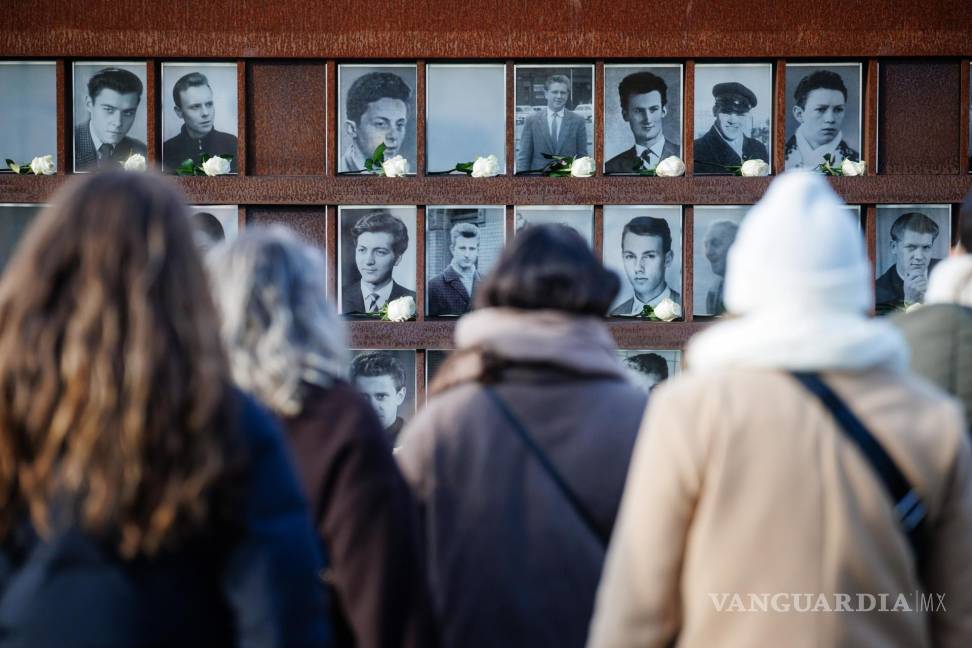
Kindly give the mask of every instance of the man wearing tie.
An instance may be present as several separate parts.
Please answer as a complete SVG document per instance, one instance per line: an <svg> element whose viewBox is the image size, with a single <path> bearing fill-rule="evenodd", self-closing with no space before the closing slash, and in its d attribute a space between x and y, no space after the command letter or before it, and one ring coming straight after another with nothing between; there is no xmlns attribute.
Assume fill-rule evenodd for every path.
<svg viewBox="0 0 972 648"><path fill-rule="evenodd" d="M408 233L404 223L384 209L374 209L355 223L350 232L355 248L355 264L361 279L342 286L342 314L377 313L389 301L406 296L415 297L415 292L407 289L392 279L393 268L398 265L408 246Z"/></svg>
<svg viewBox="0 0 972 648"><path fill-rule="evenodd" d="M539 171L550 162L542 156L545 154L578 157L588 155L587 142L586 119L565 108L569 98L570 81L566 76L557 74L549 77L545 82L545 97L547 105L543 110L537 111L525 120L520 139L516 160L516 173Z"/></svg>
<svg viewBox="0 0 972 648"><path fill-rule="evenodd" d="M74 171L86 171L99 165L123 163L131 154L147 155L146 144L127 135L136 117L143 89L142 81L133 73L125 69L110 67L98 71L87 83L88 94L85 98L85 106L89 119L75 126L75 151Z"/></svg>
<svg viewBox="0 0 972 648"><path fill-rule="evenodd" d="M648 71L641 71L626 76L619 85L619 96L623 121L628 123L634 138L634 146L610 158L605 165L604 173L636 173L639 168L654 169L659 161L670 156L680 156L680 145L666 140L663 130L664 120L668 113L667 104L667 85L663 79Z"/></svg>

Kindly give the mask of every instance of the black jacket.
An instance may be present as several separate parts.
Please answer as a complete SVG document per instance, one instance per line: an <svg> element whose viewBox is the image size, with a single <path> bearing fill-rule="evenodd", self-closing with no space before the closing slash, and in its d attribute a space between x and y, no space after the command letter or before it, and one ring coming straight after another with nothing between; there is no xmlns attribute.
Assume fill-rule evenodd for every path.
<svg viewBox="0 0 972 648"><path fill-rule="evenodd" d="M694 141L694 165L693 169L695 174L714 174L731 175L732 171L725 167L741 165L744 160L759 159L769 163L767 148L759 141L749 137L744 137L742 159L736 152L721 136L714 124L705 135Z"/></svg>
<svg viewBox="0 0 972 648"><path fill-rule="evenodd" d="M203 154L223 156L232 156L230 163L230 173L237 173L237 137L214 129L201 139L195 139L190 137L184 124L179 134L163 143L162 159L164 170L171 173L176 171L186 159L191 159L198 164Z"/></svg>

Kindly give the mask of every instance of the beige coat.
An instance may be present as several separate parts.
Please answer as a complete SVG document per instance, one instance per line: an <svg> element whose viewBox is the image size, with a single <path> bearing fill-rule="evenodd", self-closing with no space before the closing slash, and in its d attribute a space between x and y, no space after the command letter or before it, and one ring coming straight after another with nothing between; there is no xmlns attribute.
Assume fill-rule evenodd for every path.
<svg viewBox="0 0 972 648"><path fill-rule="evenodd" d="M659 647L673 644L684 648L821 647L875 648L972 647L972 461L960 406L920 378L884 370L822 375L872 431L920 493L929 508L933 537L929 563L920 576L885 489L855 445L836 427L826 410L787 374L770 370L738 370L690 373L656 390L639 436L597 600L588 646L594 648ZM806 597L779 598L767 611L717 611L717 601L731 609L736 592L744 609L761 609L747 595L793 593L828 597L822 610L839 608L838 594L850 594L856 608L858 593L889 594L889 610L901 592L913 609L923 582L928 592L942 594L947 612L784 612L786 604L804 609Z"/></svg>

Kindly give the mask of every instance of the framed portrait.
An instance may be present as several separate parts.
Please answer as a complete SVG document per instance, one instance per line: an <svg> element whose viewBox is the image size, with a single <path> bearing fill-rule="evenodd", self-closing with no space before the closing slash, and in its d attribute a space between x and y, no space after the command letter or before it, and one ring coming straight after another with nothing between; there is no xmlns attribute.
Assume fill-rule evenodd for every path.
<svg viewBox="0 0 972 648"><path fill-rule="evenodd" d="M947 204L923 205L913 204L909 205L878 205L876 224L875 310L879 314L886 314L915 303L923 303L929 274L940 261L948 256L951 237L951 206Z"/></svg>
<svg viewBox="0 0 972 648"><path fill-rule="evenodd" d="M561 65L539 64L521 64L515 66L515 113L514 117L515 173L539 172L549 161L542 156L546 154L580 157L594 155L595 130L593 101L594 95L594 66L589 64Z"/></svg>
<svg viewBox="0 0 972 648"><path fill-rule="evenodd" d="M12 258L21 239L44 205L37 204L26 204L0 203L0 273L4 270Z"/></svg>
<svg viewBox="0 0 972 648"><path fill-rule="evenodd" d="M341 287L341 314L360 316L379 312L388 302L401 297L410 296L414 299L416 295L416 231L417 211L415 206L339 206L338 283Z"/></svg>
<svg viewBox="0 0 972 648"><path fill-rule="evenodd" d="M667 297L682 306L682 207L678 205L650 206L605 205L603 217L602 259L605 266L615 272L620 281L621 288L609 312L609 316L640 316L645 305L655 306Z"/></svg>
<svg viewBox="0 0 972 648"><path fill-rule="evenodd" d="M193 227L193 235L195 243L201 252L205 254L211 248L225 241L231 241L236 238L239 231L239 210L237 205L191 205L189 208L190 220Z"/></svg>
<svg viewBox="0 0 972 648"><path fill-rule="evenodd" d="M605 64L604 69L604 174L636 174L639 168L654 168L660 160L672 156L682 158L682 100L683 66L679 64L653 64L649 65Z"/></svg>
<svg viewBox="0 0 972 648"><path fill-rule="evenodd" d="M517 232L527 226L552 223L564 225L577 231L593 249L593 238L594 220L593 205L587 206L515 206L515 231Z"/></svg>
<svg viewBox="0 0 972 648"><path fill-rule="evenodd" d="M425 351L426 367L425 375L426 379L425 383L426 387L425 392L427 401L429 394L429 387L435 378L436 374L448 357L452 350L438 349L428 349Z"/></svg>
<svg viewBox="0 0 972 648"><path fill-rule="evenodd" d="M785 170L797 169L816 170L824 161L824 156L830 156L831 163L838 166L847 158L858 163L861 159L862 81L862 66L858 63L788 63L785 70L786 86L785 142Z"/></svg>
<svg viewBox="0 0 972 648"><path fill-rule="evenodd" d="M426 167L429 172L443 171L453 168L457 163L474 161L477 157L496 156L499 165L498 174L506 174L506 69L504 64L427 64L426 70Z"/></svg>
<svg viewBox="0 0 972 648"><path fill-rule="evenodd" d="M726 262L729 250L734 242L738 228L751 206L694 206L693 256L693 312L695 316L716 316L724 314L723 294Z"/></svg>
<svg viewBox="0 0 972 648"><path fill-rule="evenodd" d="M11 172L3 160L10 159L19 164L29 164L35 157L51 155L56 165L60 163L57 153L57 97L56 64L52 61L0 61L0 109L0 172Z"/></svg>
<svg viewBox="0 0 972 648"><path fill-rule="evenodd" d="M238 173L238 107L237 64L217 62L167 62L162 64L161 86L162 118L162 165L165 172L174 173L188 158L199 164L203 156L230 157L230 173Z"/></svg>
<svg viewBox="0 0 972 648"><path fill-rule="evenodd" d="M371 158L376 148L381 144L385 144L385 160L401 154L407 161L410 174L416 168L416 89L417 69L415 64L343 64L338 66L338 173L357 173L365 171L365 160Z"/></svg>
<svg viewBox="0 0 972 648"><path fill-rule="evenodd" d="M681 365L681 350L641 350L619 349L617 352L630 381L650 395L656 386L679 373Z"/></svg>
<svg viewBox="0 0 972 648"><path fill-rule="evenodd" d="M387 435L391 447L398 447L402 428L414 416L416 409L416 350L371 350L357 349L351 351L352 358L349 375L350 383L364 395L375 411Z"/></svg>
<svg viewBox="0 0 972 648"><path fill-rule="evenodd" d="M132 155L147 156L147 109L145 105L146 67L145 62L73 62L73 169L75 173L91 171L99 166L121 165Z"/></svg>
<svg viewBox="0 0 972 648"><path fill-rule="evenodd" d="M426 210L425 262L426 276L426 314L432 317L462 315L471 309L477 288L489 273L502 252L505 242L505 206L428 206Z"/></svg>
<svg viewBox="0 0 972 648"><path fill-rule="evenodd" d="M698 175L733 175L731 167L740 166L744 160L759 159L772 166L771 148L772 144L772 86L773 68L771 63L746 63L742 64L697 64L695 69L694 124L694 173Z"/></svg>

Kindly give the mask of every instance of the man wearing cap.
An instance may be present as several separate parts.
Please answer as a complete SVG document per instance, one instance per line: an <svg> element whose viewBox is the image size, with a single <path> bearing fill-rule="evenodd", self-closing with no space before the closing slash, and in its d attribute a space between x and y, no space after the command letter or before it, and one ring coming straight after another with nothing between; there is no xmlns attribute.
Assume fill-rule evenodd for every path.
<svg viewBox="0 0 972 648"><path fill-rule="evenodd" d="M694 141L694 174L732 174L728 167L741 165L744 160L759 159L769 162L767 148L759 141L746 135L744 131L747 117L751 109L757 105L757 99L754 93L745 86L737 82L717 83L712 90L715 101L713 111L715 122L706 134Z"/></svg>

